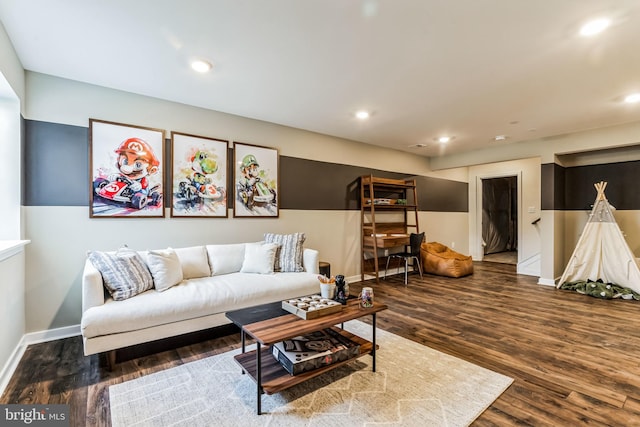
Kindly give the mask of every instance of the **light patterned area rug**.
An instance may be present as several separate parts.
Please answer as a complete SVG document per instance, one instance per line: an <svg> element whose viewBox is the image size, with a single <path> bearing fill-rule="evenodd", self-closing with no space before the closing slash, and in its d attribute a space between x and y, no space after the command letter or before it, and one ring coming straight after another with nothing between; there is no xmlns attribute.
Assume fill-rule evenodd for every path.
<svg viewBox="0 0 640 427"><path fill-rule="evenodd" d="M377 353L376 373L371 371L371 356L364 356L325 374L277 394L262 396L262 415L256 415L256 384L247 375L243 375L233 356L238 350L200 360L109 387L112 427L153 426L372 426L433 426L448 427L468 425L486 409L513 382L510 378L395 335L378 329L377 342L380 347ZM371 326L359 321L345 323L345 329L369 339L371 335Z"/></svg>

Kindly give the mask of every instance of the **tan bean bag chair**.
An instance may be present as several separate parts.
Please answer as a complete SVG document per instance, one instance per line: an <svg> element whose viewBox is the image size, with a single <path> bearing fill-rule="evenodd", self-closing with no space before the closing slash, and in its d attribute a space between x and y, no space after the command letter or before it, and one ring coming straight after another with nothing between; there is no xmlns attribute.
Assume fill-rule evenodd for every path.
<svg viewBox="0 0 640 427"><path fill-rule="evenodd" d="M441 243L435 242L430 242L421 244L421 259L424 272L449 277L462 277L473 273L473 264L472 257L464 255L454 251Z"/></svg>

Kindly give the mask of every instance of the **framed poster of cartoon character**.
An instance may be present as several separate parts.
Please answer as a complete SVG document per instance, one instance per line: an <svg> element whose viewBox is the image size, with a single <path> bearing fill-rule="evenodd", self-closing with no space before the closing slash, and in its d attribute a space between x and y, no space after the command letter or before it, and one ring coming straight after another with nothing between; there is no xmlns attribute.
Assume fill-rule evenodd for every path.
<svg viewBox="0 0 640 427"><path fill-rule="evenodd" d="M171 217L228 217L227 192L227 159L228 141L180 133L172 131L171 136L172 170L171 179Z"/></svg>
<svg viewBox="0 0 640 427"><path fill-rule="evenodd" d="M278 173L279 161L277 149L234 142L234 187L235 191L234 204L234 217L278 217L279 213Z"/></svg>
<svg viewBox="0 0 640 427"><path fill-rule="evenodd" d="M138 217L164 217L163 189L164 165L164 149L165 131L163 130L90 119L89 132L90 136L89 157L91 186L90 197L90 218L106 217L110 218L119 217L127 218Z"/></svg>

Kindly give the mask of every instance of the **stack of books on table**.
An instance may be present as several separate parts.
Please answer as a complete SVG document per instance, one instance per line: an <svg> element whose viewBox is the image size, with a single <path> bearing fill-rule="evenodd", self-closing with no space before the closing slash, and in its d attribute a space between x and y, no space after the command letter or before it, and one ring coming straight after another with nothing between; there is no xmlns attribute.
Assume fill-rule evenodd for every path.
<svg viewBox="0 0 640 427"><path fill-rule="evenodd" d="M355 357L359 354L359 344L350 340L335 330L329 328L273 344L271 349L274 357L291 375L294 375Z"/></svg>

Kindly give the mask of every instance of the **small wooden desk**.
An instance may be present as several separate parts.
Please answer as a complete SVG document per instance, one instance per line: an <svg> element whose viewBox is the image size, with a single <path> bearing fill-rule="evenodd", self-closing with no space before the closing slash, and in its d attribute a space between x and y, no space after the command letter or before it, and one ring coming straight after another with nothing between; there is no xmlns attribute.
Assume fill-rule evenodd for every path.
<svg viewBox="0 0 640 427"><path fill-rule="evenodd" d="M394 248L400 246L405 246L409 244L409 234L376 234L376 246L380 248ZM369 238L373 241L373 235Z"/></svg>

